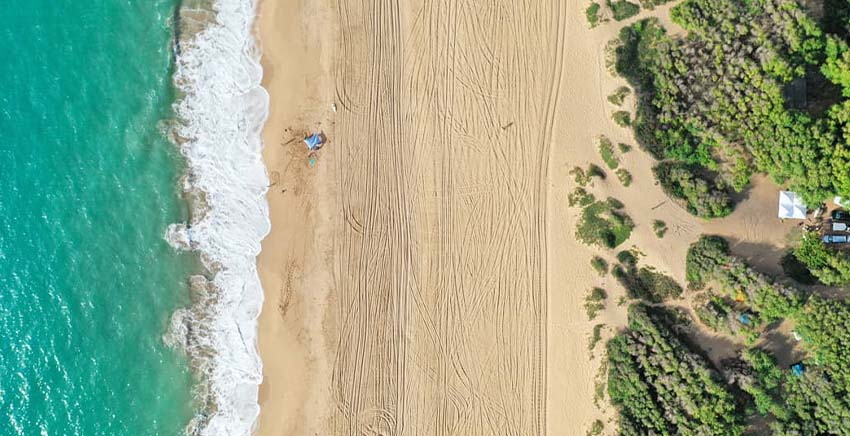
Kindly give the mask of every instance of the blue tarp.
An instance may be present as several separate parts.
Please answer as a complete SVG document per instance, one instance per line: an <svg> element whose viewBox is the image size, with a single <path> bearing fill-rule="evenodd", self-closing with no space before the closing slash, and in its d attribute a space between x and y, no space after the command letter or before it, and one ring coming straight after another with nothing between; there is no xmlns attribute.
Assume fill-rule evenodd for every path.
<svg viewBox="0 0 850 436"><path fill-rule="evenodd" d="M304 139L304 141L307 146L309 150L317 150L322 143L321 135L316 133Z"/></svg>
<svg viewBox="0 0 850 436"><path fill-rule="evenodd" d="M743 314L740 316L740 320L742 324L747 325L749 324L749 317L747 314Z"/></svg>
<svg viewBox="0 0 850 436"><path fill-rule="evenodd" d="M799 363L792 365L791 368L792 371L795 376L800 376L805 372L805 368L803 364L802 363Z"/></svg>

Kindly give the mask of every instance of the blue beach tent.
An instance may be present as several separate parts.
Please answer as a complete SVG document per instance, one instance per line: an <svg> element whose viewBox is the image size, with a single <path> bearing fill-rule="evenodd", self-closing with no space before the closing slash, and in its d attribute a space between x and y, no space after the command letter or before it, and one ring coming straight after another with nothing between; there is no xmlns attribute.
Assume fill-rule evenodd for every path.
<svg viewBox="0 0 850 436"><path fill-rule="evenodd" d="M310 136L304 139L304 141L310 151L315 150L319 148L323 141L321 135L317 133L315 133Z"/></svg>

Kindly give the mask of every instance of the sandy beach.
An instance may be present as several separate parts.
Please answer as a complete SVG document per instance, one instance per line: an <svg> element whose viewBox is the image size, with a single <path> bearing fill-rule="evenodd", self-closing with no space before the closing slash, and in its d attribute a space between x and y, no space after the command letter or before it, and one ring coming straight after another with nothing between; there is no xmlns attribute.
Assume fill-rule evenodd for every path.
<svg viewBox="0 0 850 436"><path fill-rule="evenodd" d="M583 246L573 237L578 210L568 208L566 196L575 186L568 173L573 167L602 162L595 147L599 134L634 145L631 131L615 126L606 97L625 82L606 72L604 48L625 23L610 22L590 30L584 15L585 1L494 1L477 4L420 0L387 5L316 0L262 0L257 31L263 51L264 85L271 95L271 112L264 131L264 156L272 184L268 196L273 226L257 263L267 298L259 323L259 345L264 367L257 435L583 435L593 420L612 418L611 408L594 406L594 385L602 350L588 351L588 338L595 323L606 323L605 338L625 323L625 308L611 303L595 322L588 321L582 303L591 286L606 286L614 303L623 292L611 277L600 278L588 265L593 254L613 259L615 253ZM787 229L772 216L777 187L760 177L732 216L706 225L669 200L652 178L653 159L636 149L621 159L635 181L626 189L612 175L592 188L597 197L614 196L622 201L638 226L624 247L637 246L646 256L643 260L683 282L685 251L702 232L732 237L733 248L770 272L781 254ZM301 141L309 132L323 132L329 141L312 156ZM654 235L650 224L657 218L665 221L671 230L663 240ZM667 16L668 7L642 13L637 19L650 15Z"/></svg>

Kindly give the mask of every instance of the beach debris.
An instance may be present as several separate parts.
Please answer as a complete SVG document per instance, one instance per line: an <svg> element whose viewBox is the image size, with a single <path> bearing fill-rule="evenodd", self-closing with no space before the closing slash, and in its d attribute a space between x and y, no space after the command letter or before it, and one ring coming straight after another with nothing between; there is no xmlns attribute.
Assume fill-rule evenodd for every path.
<svg viewBox="0 0 850 436"><path fill-rule="evenodd" d="M333 113L336 113L337 111L337 105L334 101L334 103L332 103L331 108Z"/></svg>

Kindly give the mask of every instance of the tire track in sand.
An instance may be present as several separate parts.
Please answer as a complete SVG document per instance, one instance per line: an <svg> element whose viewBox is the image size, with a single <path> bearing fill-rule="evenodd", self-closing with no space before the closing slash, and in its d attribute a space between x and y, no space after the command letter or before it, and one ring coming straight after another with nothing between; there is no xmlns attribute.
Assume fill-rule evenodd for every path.
<svg viewBox="0 0 850 436"><path fill-rule="evenodd" d="M331 383L336 410L330 425L335 435L545 435L546 355L546 190L549 147L559 86L564 7L559 1L507 0L445 2L437 0L382 1L376 0L338 1L340 32L335 89L342 109L337 115L334 140L339 214L334 223L334 272L339 335Z"/></svg>

